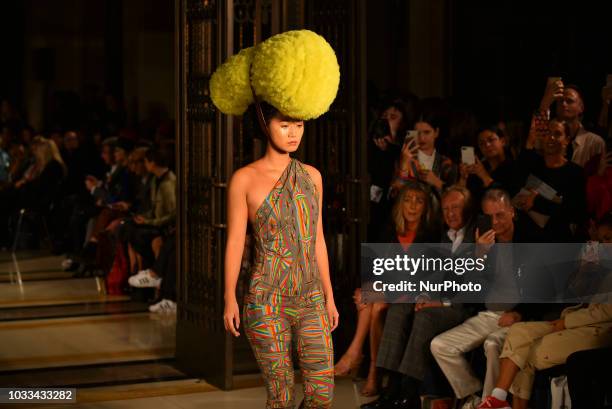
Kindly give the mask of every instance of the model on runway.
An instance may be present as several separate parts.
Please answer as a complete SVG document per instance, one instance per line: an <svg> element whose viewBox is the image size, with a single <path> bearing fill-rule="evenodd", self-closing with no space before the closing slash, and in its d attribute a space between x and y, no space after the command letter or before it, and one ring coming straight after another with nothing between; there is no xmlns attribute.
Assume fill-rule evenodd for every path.
<svg viewBox="0 0 612 409"><path fill-rule="evenodd" d="M268 408L294 408L294 376L291 347L296 346L303 381L304 399L301 406L308 408L327 408L331 406L334 384L332 332L337 326L339 318L333 296L321 213L323 185L320 171L289 156L298 149L304 130L304 120L317 117L326 111L336 95L339 75L335 54L323 38L307 30L284 33L270 38L253 49L242 52L222 66L211 80L211 94L215 103L223 112L236 113L230 105L240 99L240 95L229 101L224 101L232 90L228 82L240 83L235 73L247 74L242 83L248 84L255 103L252 107L268 143L263 157L236 171L231 178L228 189L228 233L225 260L225 329L239 337L240 320L236 289L248 222L253 228L255 255L242 315L246 333L266 382ZM236 68L249 63L248 70ZM248 106L248 98L241 106Z"/></svg>

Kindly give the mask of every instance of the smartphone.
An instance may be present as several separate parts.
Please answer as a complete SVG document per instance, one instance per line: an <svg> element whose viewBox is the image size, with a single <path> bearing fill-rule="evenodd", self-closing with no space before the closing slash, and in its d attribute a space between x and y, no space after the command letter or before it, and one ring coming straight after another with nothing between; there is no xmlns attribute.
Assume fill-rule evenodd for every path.
<svg viewBox="0 0 612 409"><path fill-rule="evenodd" d="M477 217L476 226L480 235L481 235L488 231L492 229L492 221L491 216L483 214L479 214Z"/></svg>
<svg viewBox="0 0 612 409"><path fill-rule="evenodd" d="M411 130L407 132L405 139L405 143L409 142L412 139L416 139L418 135L418 131L414 130Z"/></svg>
<svg viewBox="0 0 612 409"><path fill-rule="evenodd" d="M467 165L471 165L475 164L475 158L474 147L470 146L462 146L461 149L461 157L462 163L466 164Z"/></svg>

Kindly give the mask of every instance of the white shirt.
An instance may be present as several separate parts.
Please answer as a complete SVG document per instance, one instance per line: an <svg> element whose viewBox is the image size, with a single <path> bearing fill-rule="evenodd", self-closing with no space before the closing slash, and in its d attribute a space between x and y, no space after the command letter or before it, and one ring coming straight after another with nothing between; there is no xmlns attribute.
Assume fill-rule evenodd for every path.
<svg viewBox="0 0 612 409"><path fill-rule="evenodd" d="M452 253L454 253L459 246L463 241L465 234L465 227L462 228L458 230L450 229L449 229L447 233L448 236L452 243Z"/></svg>
<svg viewBox="0 0 612 409"><path fill-rule="evenodd" d="M417 155L419 163L426 169L431 171L433 168L434 161L435 159L436 151L435 148L431 156L426 154L420 150L419 150Z"/></svg>

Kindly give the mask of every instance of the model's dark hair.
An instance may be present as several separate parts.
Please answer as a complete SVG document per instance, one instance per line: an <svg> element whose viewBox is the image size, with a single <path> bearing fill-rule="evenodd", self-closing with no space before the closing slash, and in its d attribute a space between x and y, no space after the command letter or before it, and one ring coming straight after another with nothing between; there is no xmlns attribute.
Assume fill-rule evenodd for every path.
<svg viewBox="0 0 612 409"><path fill-rule="evenodd" d="M294 122L302 121L299 119L293 118L285 115L272 105L264 101L260 101L259 105L261 109L266 126L269 124L272 119L276 119ZM260 128L257 110L257 106L255 103L250 105L246 113L247 127L252 129L257 137L264 139L268 138L266 132Z"/></svg>

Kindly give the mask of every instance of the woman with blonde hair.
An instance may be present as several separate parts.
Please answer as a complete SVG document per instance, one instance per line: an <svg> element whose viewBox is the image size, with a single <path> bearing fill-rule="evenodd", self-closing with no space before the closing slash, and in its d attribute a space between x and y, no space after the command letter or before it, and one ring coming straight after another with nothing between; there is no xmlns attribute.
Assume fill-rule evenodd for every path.
<svg viewBox="0 0 612 409"><path fill-rule="evenodd" d="M395 199L391 212L390 223L380 231L376 241L382 243L400 243L406 252L412 243L425 243L437 241L436 230L433 226L434 217L431 203L432 191L425 183L410 179L399 191ZM356 333L348 349L335 366L335 374L339 376L346 375L357 370L362 360L362 349L365 339L369 334L370 352L370 363L366 383L361 390L362 396L373 396L378 393L380 378L376 364L378 352L384 327L385 317L389 304L384 302L364 303L362 299L361 288L357 288L353 296L358 314Z"/></svg>

